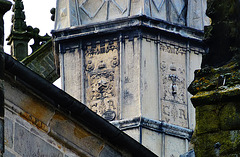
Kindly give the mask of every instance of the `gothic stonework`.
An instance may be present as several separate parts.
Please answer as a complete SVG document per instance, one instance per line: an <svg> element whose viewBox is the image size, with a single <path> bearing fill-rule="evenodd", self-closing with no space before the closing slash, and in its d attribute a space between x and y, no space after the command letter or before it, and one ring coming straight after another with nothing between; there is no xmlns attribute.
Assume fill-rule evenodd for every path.
<svg viewBox="0 0 240 157"><path fill-rule="evenodd" d="M85 53L85 74L87 79L85 83L86 91L86 100L88 107L101 116L108 120L115 120L117 116L118 111L117 110L118 103L119 81L119 45L117 41L112 42L108 42L103 45L97 44L94 46L87 46Z"/></svg>

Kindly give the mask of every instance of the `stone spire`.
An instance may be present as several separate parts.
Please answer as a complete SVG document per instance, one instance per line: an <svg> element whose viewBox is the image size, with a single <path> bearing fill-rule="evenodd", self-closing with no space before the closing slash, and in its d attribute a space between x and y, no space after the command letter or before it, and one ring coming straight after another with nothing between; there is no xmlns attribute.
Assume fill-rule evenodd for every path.
<svg viewBox="0 0 240 157"><path fill-rule="evenodd" d="M26 32L27 28L27 26L25 20L25 14L23 10L24 10L24 6L22 0L14 0L15 2L15 4L13 8L14 14L12 18L13 28L12 32L13 31L24 32Z"/></svg>
<svg viewBox="0 0 240 157"><path fill-rule="evenodd" d="M13 10L14 14L12 17L12 22L13 24L11 28L11 33L7 39L9 41L8 44L11 45L11 55L17 59L17 60L21 60L28 56L28 43L30 39L27 32L27 26L25 20L24 6L22 0L14 0L15 4L14 3Z"/></svg>
<svg viewBox="0 0 240 157"><path fill-rule="evenodd" d="M34 39L34 43L35 44L31 45L32 51L33 52L40 48L42 44L51 39L52 38L48 35L42 36L39 35L40 30L38 28L34 28L31 26L27 26L25 20L24 6L22 0L14 0L15 2L13 9L14 14L12 18L12 22L13 24L11 28L11 33L7 39L9 41L8 44L11 45L11 55L15 58L20 61L27 57L28 55L28 44L29 40L33 38Z"/></svg>

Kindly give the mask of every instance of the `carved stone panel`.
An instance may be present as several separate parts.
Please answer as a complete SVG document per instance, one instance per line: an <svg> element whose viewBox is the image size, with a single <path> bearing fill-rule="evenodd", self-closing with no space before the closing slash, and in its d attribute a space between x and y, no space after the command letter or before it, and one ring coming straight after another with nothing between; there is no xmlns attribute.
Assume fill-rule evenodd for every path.
<svg viewBox="0 0 240 157"><path fill-rule="evenodd" d="M86 78L85 82L86 100L88 107L101 116L110 121L116 119L117 115L119 84L119 49L118 42L114 41L116 42L110 43L108 42L103 45L98 44L93 47L88 45L85 51L85 72Z"/></svg>
<svg viewBox="0 0 240 157"><path fill-rule="evenodd" d="M174 102L168 101L164 101L163 99L162 104L162 120L163 120L168 123L176 125L187 128L188 126L188 120L187 105L179 104Z"/></svg>
<svg viewBox="0 0 240 157"><path fill-rule="evenodd" d="M180 47L165 43L161 43L160 45L161 59L160 69L163 92L161 97L163 100L172 101L182 104L186 104L186 73L185 58L186 48Z"/></svg>
<svg viewBox="0 0 240 157"><path fill-rule="evenodd" d="M160 93L162 108L162 120L166 121L166 122L184 127L188 127L187 111L186 80L186 47L183 46L185 45L179 45L172 43L167 43L161 42L160 45L160 78L161 76L160 83L160 89L161 89Z"/></svg>

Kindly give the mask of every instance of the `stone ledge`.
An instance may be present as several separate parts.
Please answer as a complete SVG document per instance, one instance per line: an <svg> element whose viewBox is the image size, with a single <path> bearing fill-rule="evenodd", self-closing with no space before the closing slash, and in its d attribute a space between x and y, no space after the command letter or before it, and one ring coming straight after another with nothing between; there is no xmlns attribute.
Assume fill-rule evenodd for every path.
<svg viewBox="0 0 240 157"><path fill-rule="evenodd" d="M231 100L231 101L240 99L239 98L240 92L240 86L238 83L237 85L230 87L226 87L225 89L222 85L223 89L219 89L210 91L203 91L198 93L191 98L192 104L193 102L194 107L209 104L215 104L219 102L223 102Z"/></svg>
<svg viewBox="0 0 240 157"><path fill-rule="evenodd" d="M114 121L110 123L114 125L117 127L121 130L127 130L135 128L141 127L158 132L167 134L168 135L179 137L181 138L190 140L192 136L193 132L193 130L170 124L166 123L166 122L154 120L143 117L137 117L132 119L126 120L124 120Z"/></svg>
<svg viewBox="0 0 240 157"><path fill-rule="evenodd" d="M110 33L116 32L118 31L125 30L136 29L136 27L149 28L153 29L153 30L165 32L181 36L182 37L198 41L198 42L202 42L203 35L203 31L201 31L191 28L189 28L185 26L178 25L174 25L165 21L143 15L136 15L138 16L134 16L112 20L105 22L97 22L97 23L80 26L77 26L64 29L56 30L52 31L52 33L55 39L55 41L61 41L67 39L73 39L79 37L88 36L93 34Z"/></svg>

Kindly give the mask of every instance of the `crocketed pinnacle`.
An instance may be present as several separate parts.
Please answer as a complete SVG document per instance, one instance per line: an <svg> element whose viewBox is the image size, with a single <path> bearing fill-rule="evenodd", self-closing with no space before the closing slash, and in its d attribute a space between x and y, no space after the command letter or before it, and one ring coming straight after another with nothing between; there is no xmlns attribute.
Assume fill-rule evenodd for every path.
<svg viewBox="0 0 240 157"><path fill-rule="evenodd" d="M13 25L12 27L12 31L16 31L23 32L27 30L27 26L25 20L25 14L23 10L24 10L24 6L22 0L14 0L15 4L14 3L13 9L14 15L12 17L12 21Z"/></svg>

